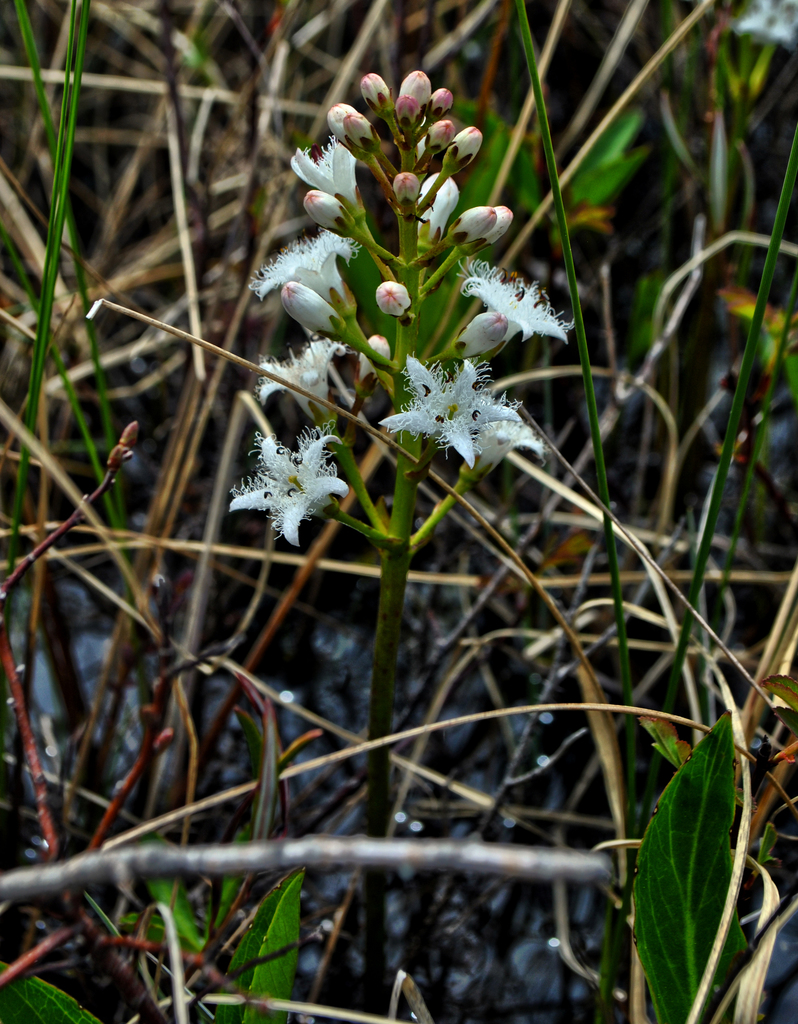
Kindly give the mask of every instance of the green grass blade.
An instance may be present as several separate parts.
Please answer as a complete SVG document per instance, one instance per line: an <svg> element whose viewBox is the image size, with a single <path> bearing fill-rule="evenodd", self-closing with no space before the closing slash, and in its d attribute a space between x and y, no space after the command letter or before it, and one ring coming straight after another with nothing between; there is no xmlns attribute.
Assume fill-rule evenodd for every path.
<svg viewBox="0 0 798 1024"><path fill-rule="evenodd" d="M524 48L535 95L536 106L559 231L561 236L563 257L569 286L596 468L599 496L606 507L611 505L585 329L578 292L575 268L546 109L535 58L531 33L523 0L516 0L516 4ZM611 519L604 515L604 529L612 586L623 697L625 703L632 705L632 682L617 550ZM635 789L636 749L635 724L630 716L625 716L627 796L628 804L628 829L634 830L636 799Z"/></svg>

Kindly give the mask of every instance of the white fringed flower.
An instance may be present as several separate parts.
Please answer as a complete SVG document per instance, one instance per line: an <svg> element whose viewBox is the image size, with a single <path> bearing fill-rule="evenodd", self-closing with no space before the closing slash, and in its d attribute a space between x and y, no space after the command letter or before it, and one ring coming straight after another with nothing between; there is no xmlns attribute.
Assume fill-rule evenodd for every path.
<svg viewBox="0 0 798 1024"><path fill-rule="evenodd" d="M731 24L738 34L749 34L760 43L781 45L788 49L794 49L798 43L798 0L752 0L743 14Z"/></svg>
<svg viewBox="0 0 798 1024"><path fill-rule="evenodd" d="M339 295L343 295L343 283L335 260L340 256L348 262L359 249L358 244L323 229L316 237L299 239L285 248L267 265L263 266L249 285L261 300L273 290L289 282L299 282L311 288L325 300L329 300L331 290L336 290Z"/></svg>
<svg viewBox="0 0 798 1024"><path fill-rule="evenodd" d="M467 266L467 273L461 290L464 295L478 297L490 310L504 314L509 322L505 341L520 331L526 341L535 333L555 337L567 342L566 332L574 326L554 312L545 294L541 292L537 283L528 284L518 276L504 281L504 271L492 267L485 261L471 261Z"/></svg>
<svg viewBox="0 0 798 1024"><path fill-rule="evenodd" d="M491 470L511 451L519 448L531 450L541 461L545 456L547 448L543 440L533 428L524 422L491 423L479 433L478 442L481 450L476 460L475 469L487 472Z"/></svg>
<svg viewBox="0 0 798 1024"><path fill-rule="evenodd" d="M485 372L488 368L487 363L476 366L470 362L463 363L456 375L447 375L438 363L427 369L417 358L408 357L405 374L415 398L407 409L382 420L380 424L395 432L403 431L431 436L441 442L443 447L453 447L463 458L468 465L473 468L476 456L481 450L479 435L482 428L493 422L506 421L521 421L514 404L508 402L503 394L498 400L485 388L490 379Z"/></svg>
<svg viewBox="0 0 798 1024"><path fill-rule="evenodd" d="M271 357L261 357L260 364L262 368L284 379L288 385L299 386L326 401L329 390L328 374L330 362L334 355L343 355L346 348L327 339L316 336L307 345L298 357L291 352L288 360L279 361ZM258 382L256 394L261 404L265 404L270 395L290 389L286 386L263 376ZM317 422L329 415L327 410L295 392L290 392L309 418Z"/></svg>
<svg viewBox="0 0 798 1024"><path fill-rule="evenodd" d="M313 188L333 196L341 196L353 205L358 205L358 199L355 175L356 158L333 137L331 137L329 144L322 150L317 147L303 151L298 149L291 161L291 167L300 178Z"/></svg>
<svg viewBox="0 0 798 1024"><path fill-rule="evenodd" d="M349 492L348 485L338 477L334 466L328 465L329 453L325 449L327 443L338 440L334 435L324 432L333 424L326 424L324 428L307 429L298 439L298 451L294 453L278 443L274 435L267 437L256 435L256 443L259 448L259 464L254 476L243 482L241 487L232 490L233 499L229 511L249 509L269 512L275 531L295 547L299 545L298 528L302 521L320 513L330 504L332 497L342 498Z"/></svg>

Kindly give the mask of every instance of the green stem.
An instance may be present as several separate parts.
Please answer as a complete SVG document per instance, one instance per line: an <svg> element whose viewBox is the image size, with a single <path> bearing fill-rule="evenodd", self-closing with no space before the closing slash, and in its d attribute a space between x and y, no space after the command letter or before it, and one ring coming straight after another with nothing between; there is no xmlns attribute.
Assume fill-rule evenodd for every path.
<svg viewBox="0 0 798 1024"><path fill-rule="evenodd" d="M695 608L699 599L729 470L751 373L790 203L798 173L798 128L797 124L757 297L754 313L750 325L718 466L710 498L709 507L696 558L689 594L689 604ZM693 613L688 609L685 613L668 684L663 710L669 713L674 706L693 623ZM654 751L652 758L640 814L640 828L648 821L661 757Z"/></svg>
<svg viewBox="0 0 798 1024"><path fill-rule="evenodd" d="M364 512L375 529L384 537L385 533L385 524L369 495L351 448L345 443L330 445L346 476L348 482L353 489Z"/></svg>
<svg viewBox="0 0 798 1024"><path fill-rule="evenodd" d="M370 527L357 518L350 515L334 505L330 505L325 511L328 518L333 519L364 535L373 545L379 549L396 546L395 541L388 537L383 530Z"/></svg>
<svg viewBox="0 0 798 1024"><path fill-rule="evenodd" d="M605 506L611 505L596 402L584 323L579 299L574 261L570 244L566 215L558 178L556 163L543 94L535 58L531 33L523 0L515 0L527 62L535 96L536 106L559 231L561 236L563 255L572 305L594 455L599 495ZM628 705L633 704L631 672L617 550L611 520L606 513L603 518L617 633L623 700ZM636 804L636 747L635 724L632 716L624 716L626 741L626 773L629 835L634 835L634 827Z"/></svg>

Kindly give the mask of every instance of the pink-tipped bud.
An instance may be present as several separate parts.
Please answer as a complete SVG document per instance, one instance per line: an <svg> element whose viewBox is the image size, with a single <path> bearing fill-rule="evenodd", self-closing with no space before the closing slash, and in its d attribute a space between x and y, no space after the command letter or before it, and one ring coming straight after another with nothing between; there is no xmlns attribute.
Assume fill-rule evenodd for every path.
<svg viewBox="0 0 798 1024"><path fill-rule="evenodd" d="M332 106L329 111L327 117L327 122L330 130L339 142L346 143L346 134L344 128L344 121L346 117L352 115L361 116L355 108L348 104L342 103L337 103Z"/></svg>
<svg viewBox="0 0 798 1024"><path fill-rule="evenodd" d="M394 177L393 187L394 193L398 202L403 206L412 206L416 201L420 193L421 185L419 179L415 174L408 172L401 172Z"/></svg>
<svg viewBox="0 0 798 1024"><path fill-rule="evenodd" d="M443 88L439 88L432 94L428 112L431 117L440 118L448 112L452 108L453 102L453 96L450 90Z"/></svg>
<svg viewBox="0 0 798 1024"><path fill-rule="evenodd" d="M315 331L329 334L335 332L333 320L336 316L335 309L317 293L310 288L298 282L290 282L283 286L281 293L282 304L289 315L310 331Z"/></svg>
<svg viewBox="0 0 798 1024"><path fill-rule="evenodd" d="M512 222L514 216L512 211L507 206L499 206L494 208L496 215L496 223L493 229L485 236L485 240L489 243L493 243L505 234Z"/></svg>
<svg viewBox="0 0 798 1024"><path fill-rule="evenodd" d="M423 118L423 114L422 109L416 99L409 95L401 95L396 99L395 109L397 120L401 128L406 129L411 129L420 124Z"/></svg>
<svg viewBox="0 0 798 1024"><path fill-rule="evenodd" d="M391 91L383 79L375 73L369 73L361 79L361 91L364 99L370 108L379 115L389 114L393 107L391 96Z"/></svg>
<svg viewBox="0 0 798 1024"><path fill-rule="evenodd" d="M340 201L324 192L317 190L310 190L304 197L303 204L306 211L316 224L331 231L340 232L344 229L349 221L349 217Z"/></svg>
<svg viewBox="0 0 798 1024"><path fill-rule="evenodd" d="M391 281L380 284L376 290L376 299L378 307L382 312L395 317L400 317L410 308L411 300L406 287L400 283Z"/></svg>
<svg viewBox="0 0 798 1024"><path fill-rule="evenodd" d="M368 338L368 344L373 351L388 360L391 360L391 350L387 339L383 336L374 334Z"/></svg>
<svg viewBox="0 0 798 1024"><path fill-rule="evenodd" d="M446 237L448 241L458 245L485 240L495 227L497 220L497 214L493 207L484 206L469 209L454 221Z"/></svg>
<svg viewBox="0 0 798 1024"><path fill-rule="evenodd" d="M456 135L446 153L443 163L443 173L452 174L458 172L470 164L479 151L482 143L482 133L475 127L468 127Z"/></svg>
<svg viewBox="0 0 798 1024"><path fill-rule="evenodd" d="M433 153L443 152L451 143L455 135L455 128L453 123L449 120L443 120L434 122L430 127L426 139L426 149Z"/></svg>
<svg viewBox="0 0 798 1024"><path fill-rule="evenodd" d="M362 114L356 113L344 116L343 126L346 142L354 148L359 148L369 151L373 151L379 147L380 143L379 137L370 122Z"/></svg>
<svg viewBox="0 0 798 1024"><path fill-rule="evenodd" d="M455 341L454 346L460 355L465 358L491 351L504 340L508 326L507 316L497 312L486 312L477 315L468 325Z"/></svg>
<svg viewBox="0 0 798 1024"><path fill-rule="evenodd" d="M403 81L400 88L400 96L410 96L414 98L421 109L425 109L431 98L431 84L429 79L423 71L417 70L410 73Z"/></svg>

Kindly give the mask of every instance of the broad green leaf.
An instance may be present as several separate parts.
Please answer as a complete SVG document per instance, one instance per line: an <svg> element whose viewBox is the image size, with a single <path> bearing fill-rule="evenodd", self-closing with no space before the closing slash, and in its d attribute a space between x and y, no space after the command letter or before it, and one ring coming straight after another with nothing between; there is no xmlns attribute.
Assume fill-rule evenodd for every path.
<svg viewBox="0 0 798 1024"><path fill-rule="evenodd" d="M658 1020L663 1024L684 1024L696 994L722 914L732 870L729 834L735 812L734 749L730 716L726 713L700 743L663 792L641 843L635 886L635 941L649 984ZM724 978L732 957L747 944L735 914L715 979L717 985Z"/></svg>
<svg viewBox="0 0 798 1024"><path fill-rule="evenodd" d="M277 906L270 925L261 945L258 956L263 957L297 941L299 937L300 919L300 897L304 871L295 876L285 888L285 894ZM299 950L295 948L283 955L256 967L250 989L250 994L267 995L282 999L291 999ZM244 1016L244 1024L255 1024L263 1018L253 1007L247 1007ZM277 1024L286 1024L288 1012L280 1012L269 1017Z"/></svg>
<svg viewBox="0 0 798 1024"><path fill-rule="evenodd" d="M97 1018L82 1008L76 1000L52 985L34 977L16 981L0 990L0 1021L4 1024L100 1024ZM5 970L7 964L1 964L0 969Z"/></svg>
<svg viewBox="0 0 798 1024"><path fill-rule="evenodd" d="M228 968L228 973L232 973L251 960L269 953L297 940L299 933L299 897L305 870L300 870L286 877L263 900L252 924L242 938ZM236 979L235 984L242 990L262 994L265 990L275 997L290 998L296 966L297 954L296 950L265 966L273 968L282 963L282 978L277 980L281 987L267 990L255 988L256 967L249 968ZM244 1024L246 1007L235 1005L220 1005L216 1011L215 1024ZM274 1020L285 1021L286 1014L274 1015ZM290 987L286 984L290 974ZM257 1015L250 1019L257 1020Z"/></svg>
<svg viewBox="0 0 798 1024"><path fill-rule="evenodd" d="M688 742L680 739L673 723L661 719L649 718L641 716L639 720L641 724L655 740L653 745L656 750L678 769L689 757L692 749Z"/></svg>

